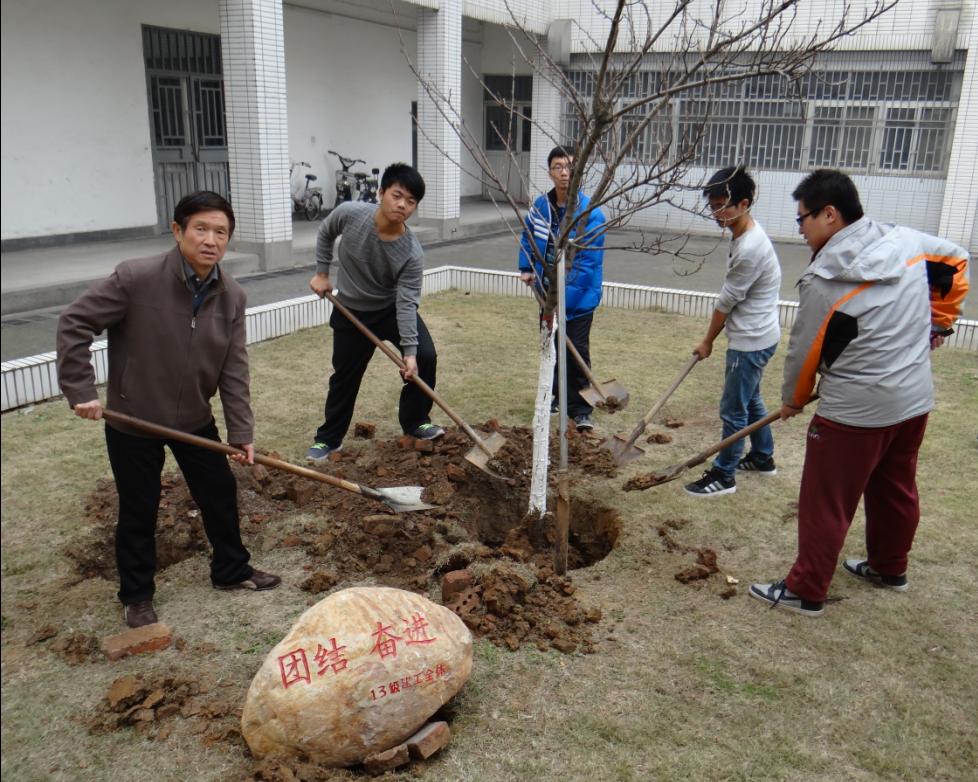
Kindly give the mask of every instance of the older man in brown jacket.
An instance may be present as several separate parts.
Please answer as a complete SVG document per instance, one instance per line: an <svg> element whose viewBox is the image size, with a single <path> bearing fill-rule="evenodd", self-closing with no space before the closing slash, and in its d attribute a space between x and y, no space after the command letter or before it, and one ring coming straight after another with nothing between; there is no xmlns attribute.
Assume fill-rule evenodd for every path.
<svg viewBox="0 0 978 782"><path fill-rule="evenodd" d="M184 197L176 207L172 229L178 246L163 255L122 262L108 279L96 283L61 314L58 327L58 370L61 387L76 415L95 421L103 417L89 351L94 337L107 329L109 368L107 399L110 409L214 440L220 440L209 402L220 391L229 441L246 452L236 459L252 463L254 418L250 406L248 359L245 344L245 292L219 265L235 227L231 205L217 193L202 191ZM205 530L213 549L211 580L214 588L265 590L277 586L282 579L249 566L250 556L240 537L235 480L224 456L201 447L149 436L115 423L105 425L107 451L119 494L116 552L125 622L132 628L154 623L155 532L165 445L170 448L200 509Z"/></svg>

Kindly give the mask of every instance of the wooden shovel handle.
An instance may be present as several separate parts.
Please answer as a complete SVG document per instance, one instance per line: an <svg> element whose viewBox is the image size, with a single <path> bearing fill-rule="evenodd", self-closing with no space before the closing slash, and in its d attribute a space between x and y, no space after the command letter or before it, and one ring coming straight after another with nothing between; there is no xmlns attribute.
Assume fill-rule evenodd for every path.
<svg viewBox="0 0 978 782"><path fill-rule="evenodd" d="M495 455L485 444L475 431L443 400L441 396L422 379L415 374L410 377L410 381L414 383L446 413L473 441L491 459ZM328 290L324 295L354 326L402 370L406 367L401 357L369 329Z"/></svg>
<svg viewBox="0 0 978 782"><path fill-rule="evenodd" d="M688 469L704 462L707 458L760 429L780 419L780 408L776 411L771 413L759 420L738 431L696 455L682 464L683 469ZM818 394L813 394L805 404L806 405L818 399Z"/></svg>
<svg viewBox="0 0 978 782"><path fill-rule="evenodd" d="M671 385L633 429L623 449L626 453L644 432L654 417L683 381L692 369L700 360L698 354L694 354Z"/></svg>
<svg viewBox="0 0 978 782"><path fill-rule="evenodd" d="M227 444L170 428L122 413L103 408L103 416L108 420L134 427L163 438L174 440L228 455L243 455L244 451ZM384 501L382 494L375 489L313 470L295 465L291 463L256 453L253 458L255 462L355 493L380 501Z"/></svg>

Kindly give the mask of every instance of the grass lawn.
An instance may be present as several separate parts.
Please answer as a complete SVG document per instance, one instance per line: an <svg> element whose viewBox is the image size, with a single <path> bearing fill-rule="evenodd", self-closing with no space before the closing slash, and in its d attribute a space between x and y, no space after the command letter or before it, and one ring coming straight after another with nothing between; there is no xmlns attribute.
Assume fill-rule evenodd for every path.
<svg viewBox="0 0 978 782"><path fill-rule="evenodd" d="M814 619L767 609L745 595L749 582L783 578L795 555L794 512L808 415L775 425L777 477L745 476L732 496L708 500L685 496L681 480L641 493L620 490L627 477L679 462L721 437L717 409L723 369L722 345L709 361L695 369L657 419L682 419L681 429L650 428L673 436L613 479L576 475L575 493L619 510L625 526L617 548L595 566L572 573L581 602L602 608L595 655L501 649L478 640L472 678L458 698L451 745L437 757L388 779L463 780L973 780L978 763L978 630L975 581L978 427L978 374L974 354L944 349L933 355L938 398L918 465L923 515L909 569L911 589L903 595L875 589L839 573L824 616ZM240 708L254 671L311 600L298 586L308 555L296 547L253 551L256 564L284 575L284 587L266 594L220 593L208 587L206 555L188 559L157 575L157 606L185 647L111 663L95 656L76 666L30 638L47 623L99 637L122 630L115 584L98 578L78 580L64 552L86 529L85 503L99 479L109 475L101 427L75 418L61 400L2 416L2 772L4 780L232 780L250 778L255 769L240 737L207 743L178 715L166 739L153 739L130 728L93 735L84 724L122 674L192 677ZM439 350L438 390L469 421L530 425L535 385L535 315L528 301L449 292L424 299L423 313ZM706 327L704 321L674 315L600 309L594 321L591 352L599 380L615 376L631 391L631 406L614 416L596 415L604 433L626 433L672 380ZM257 445L299 463L322 414L331 333L325 326L251 348ZM379 437L395 437L398 382L394 366L378 355L367 373L354 420L376 421ZM685 546L714 548L723 572L740 580L739 595L721 600L716 579L682 584L672 576L692 561L689 553L667 550L657 530L670 521L670 537ZM778 398L784 343L765 375L765 396L772 406ZM861 512L842 555L863 554ZM296 515L270 521L284 529L316 521ZM434 421L450 423L436 407Z"/></svg>

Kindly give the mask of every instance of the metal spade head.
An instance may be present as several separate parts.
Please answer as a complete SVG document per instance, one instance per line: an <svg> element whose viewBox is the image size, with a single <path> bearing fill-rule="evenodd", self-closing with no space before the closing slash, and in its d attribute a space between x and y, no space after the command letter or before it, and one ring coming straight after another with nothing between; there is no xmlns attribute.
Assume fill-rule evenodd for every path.
<svg viewBox="0 0 978 782"><path fill-rule="evenodd" d="M376 490L381 496L385 504L396 512L405 512L431 509L437 506L423 502L421 498L424 487L416 486L402 486L379 489Z"/></svg>
<svg viewBox="0 0 978 782"><path fill-rule="evenodd" d="M600 383L596 386L590 385L580 391L580 396L592 406L610 414L625 409L629 400L629 393L619 381L612 379Z"/></svg>
<svg viewBox="0 0 978 782"><path fill-rule="evenodd" d="M505 437L497 431L480 438L481 445L476 445L467 452L464 456L465 460L472 464L481 470L495 477L499 477L493 471L488 468L488 463L498 452L506 442Z"/></svg>
<svg viewBox="0 0 978 782"><path fill-rule="evenodd" d="M645 451L639 447L633 444L629 445L628 440L618 435L613 435L615 436L603 439L599 444L599 446L611 452L616 462L620 466L625 465L645 455Z"/></svg>

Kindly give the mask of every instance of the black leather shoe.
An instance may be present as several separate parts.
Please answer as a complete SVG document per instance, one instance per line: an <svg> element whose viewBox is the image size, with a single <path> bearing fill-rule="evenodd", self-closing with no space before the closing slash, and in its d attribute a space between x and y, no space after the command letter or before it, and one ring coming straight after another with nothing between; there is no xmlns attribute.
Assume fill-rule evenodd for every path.
<svg viewBox="0 0 978 782"><path fill-rule="evenodd" d="M131 604L124 605L124 619L127 625L131 628L137 628L157 623L158 619L151 600L147 600Z"/></svg>
<svg viewBox="0 0 978 782"><path fill-rule="evenodd" d="M281 582L281 577L255 569L249 578L237 583L225 585L213 584L216 589L226 590L247 589L255 591L263 591L272 589L278 586Z"/></svg>

